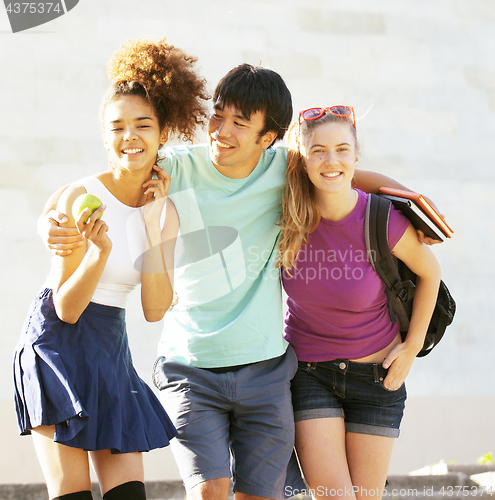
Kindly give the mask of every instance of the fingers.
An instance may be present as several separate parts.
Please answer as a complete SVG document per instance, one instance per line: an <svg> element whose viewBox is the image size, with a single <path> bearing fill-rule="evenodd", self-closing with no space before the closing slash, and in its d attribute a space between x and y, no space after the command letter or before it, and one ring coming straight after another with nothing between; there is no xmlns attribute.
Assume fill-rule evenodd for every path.
<svg viewBox="0 0 495 500"><path fill-rule="evenodd" d="M60 256L67 256L71 254L72 253L72 249L62 250L55 249L51 247L50 246L50 250L52 250L55 255Z"/></svg>
<svg viewBox="0 0 495 500"><path fill-rule="evenodd" d="M82 240L77 228L67 227L51 226L48 231L48 236L47 241L49 244L64 243L71 243Z"/></svg>
<svg viewBox="0 0 495 500"><path fill-rule="evenodd" d="M161 198L167 196L167 194L168 190L164 188L164 186L160 183L156 183L158 184L150 185L146 185L142 186L147 188L144 193L147 197L148 201L153 199L154 198L156 199ZM155 184L158 180L154 180Z"/></svg>
<svg viewBox="0 0 495 500"><path fill-rule="evenodd" d="M434 245L438 243L443 243L439 240L435 240L435 239L425 235L421 229L415 229L418 234L418 240L419 242L429 246Z"/></svg>
<svg viewBox="0 0 495 500"><path fill-rule="evenodd" d="M149 180L143 184L143 188L147 188L144 194L149 197L153 196L156 198L160 198L168 195L168 191L170 186L171 178L165 171L154 164L153 168L158 178Z"/></svg>
<svg viewBox="0 0 495 500"><path fill-rule="evenodd" d="M429 246L430 246L441 243L441 241L439 240L427 237L425 237L424 242L426 244Z"/></svg>
<svg viewBox="0 0 495 500"><path fill-rule="evenodd" d="M389 372L389 373L385 378L383 382L384 387L388 390L393 391L397 390L403 385L405 378L398 377L394 376Z"/></svg>
<svg viewBox="0 0 495 500"><path fill-rule="evenodd" d="M73 249L77 248L83 245L82 236L78 234L78 240L68 243L48 243L48 248L57 255L61 256L70 255ZM62 241L66 241L65 239Z"/></svg>
<svg viewBox="0 0 495 500"><path fill-rule="evenodd" d="M47 213L49 221L52 225L57 225L62 224L68 221L68 219L66 215L56 210L50 210L48 214Z"/></svg>
<svg viewBox="0 0 495 500"><path fill-rule="evenodd" d="M441 243L441 241L426 236L423 231L422 231L418 229L417 231L418 241L425 244L429 246L436 244Z"/></svg>
<svg viewBox="0 0 495 500"><path fill-rule="evenodd" d="M165 170L159 167L155 164L154 166L153 164L153 170L155 171L159 178L171 180L171 178Z"/></svg>
<svg viewBox="0 0 495 500"><path fill-rule="evenodd" d="M382 366L389 369L386 377L383 383L386 389L391 390L396 390L400 388L404 382L407 376L415 358L416 357L404 351L404 344L399 344L389 353L383 362Z"/></svg>
<svg viewBox="0 0 495 500"><path fill-rule="evenodd" d="M108 227L105 222L101 220L97 220L94 224L89 232L88 232L86 237L91 240L95 240L100 237L101 237L108 231Z"/></svg>
<svg viewBox="0 0 495 500"><path fill-rule="evenodd" d="M400 388L404 382L406 377L407 373L403 373L402 370L398 369L392 365L392 368L390 368L388 373L383 382L386 389L394 391Z"/></svg>
<svg viewBox="0 0 495 500"><path fill-rule="evenodd" d="M93 231L96 228L100 229L103 225L107 225L101 220L101 216L106 208L106 205L103 205L93 212L89 218L86 223L84 221L88 215L90 209L86 208L80 213L78 219L75 221L78 232L86 239L90 239L90 235L94 234Z"/></svg>
<svg viewBox="0 0 495 500"><path fill-rule="evenodd" d="M76 227L79 233L84 236L85 229L86 223L84 222L90 210L89 208L86 208L80 212L79 216L75 221ZM91 218L86 221L89 223ZM94 224L94 219L93 222Z"/></svg>
<svg viewBox="0 0 495 500"><path fill-rule="evenodd" d="M106 234L108 231L108 226L102 219L94 220L90 218L87 224L84 225L83 234L84 238L85 238L100 248L109 248L110 242Z"/></svg>
<svg viewBox="0 0 495 500"><path fill-rule="evenodd" d="M422 243L428 244L426 240L429 239L425 236L424 232L418 229L417 228L417 233L418 241Z"/></svg>
<svg viewBox="0 0 495 500"><path fill-rule="evenodd" d="M394 350L392 350L387 356L383 362L382 365L385 369L389 368L393 362L397 357L397 356L394 352Z"/></svg>
<svg viewBox="0 0 495 500"><path fill-rule="evenodd" d="M106 209L107 208L106 205L102 205L96 209L91 215L90 219L88 219L87 223L91 220L95 221L96 220L101 218L103 214L103 213ZM87 216L89 209L85 209L86 215ZM84 219L85 217L83 217L83 221Z"/></svg>
<svg viewBox="0 0 495 500"><path fill-rule="evenodd" d="M166 196L168 193L169 184L165 180L159 179L153 179L143 184L143 188L146 188L145 193L147 196L151 193L157 194L160 196Z"/></svg>
<svg viewBox="0 0 495 500"><path fill-rule="evenodd" d="M394 361L398 358L398 354L392 350L385 359L382 364L383 367L387 369L390 368L388 373L386 377L383 382L386 389L391 390L396 390L403 384L403 380L399 373L398 366L393 365Z"/></svg>
<svg viewBox="0 0 495 500"><path fill-rule="evenodd" d="M77 228L58 226L51 221L48 226L48 232L46 240L46 244L49 250L53 252L55 255L62 256L70 255L73 249L80 247L83 243L83 238L77 229Z"/></svg>

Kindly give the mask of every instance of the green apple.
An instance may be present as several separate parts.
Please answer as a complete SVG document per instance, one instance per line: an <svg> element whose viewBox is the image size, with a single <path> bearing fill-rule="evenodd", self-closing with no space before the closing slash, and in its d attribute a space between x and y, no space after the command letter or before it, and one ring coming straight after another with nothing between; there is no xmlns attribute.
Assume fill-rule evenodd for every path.
<svg viewBox="0 0 495 500"><path fill-rule="evenodd" d="M72 207L72 215L76 221L79 215L85 208L89 208L90 211L84 221L85 224L93 212L102 205L102 203L99 198L94 195L88 193L84 193L75 199ZM101 218L101 213L97 219Z"/></svg>

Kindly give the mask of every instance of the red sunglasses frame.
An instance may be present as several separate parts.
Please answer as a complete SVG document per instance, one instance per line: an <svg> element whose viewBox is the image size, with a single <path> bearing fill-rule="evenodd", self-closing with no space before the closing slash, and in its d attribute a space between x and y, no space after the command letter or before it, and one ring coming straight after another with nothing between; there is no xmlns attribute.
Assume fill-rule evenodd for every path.
<svg viewBox="0 0 495 500"><path fill-rule="evenodd" d="M330 112L332 115L340 117L347 118L352 115L353 121L353 125L356 132L356 126L355 113L353 107L344 105L336 105L329 107L319 107L309 108L300 112L299 115L299 132L300 130L302 120L306 121L310 121L315 120L320 118L324 115L326 111ZM320 110L319 114L307 119L303 115L309 111L313 111L314 110ZM336 108L344 108L348 110L348 114L335 113L333 110Z"/></svg>

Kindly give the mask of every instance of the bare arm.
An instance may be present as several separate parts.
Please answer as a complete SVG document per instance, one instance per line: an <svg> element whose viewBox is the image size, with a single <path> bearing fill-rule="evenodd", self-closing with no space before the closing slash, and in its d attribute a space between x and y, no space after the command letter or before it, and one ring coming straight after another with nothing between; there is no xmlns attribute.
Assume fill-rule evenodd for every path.
<svg viewBox="0 0 495 500"><path fill-rule="evenodd" d="M93 295L107 261L111 248L111 242L106 234L108 229L105 223L97 218L103 211L105 207L98 208L91 216L86 224L82 223L89 210L85 209L80 215L76 222L73 217L71 211L73 201L80 194L85 192L84 188L79 186L71 186L61 195L57 207L60 212L67 213L68 220L61 227L67 229L71 228L81 232L84 239L84 244L75 249L68 255L64 257L58 256L53 260L53 266L51 275L55 309L59 318L68 323L75 323L89 303Z"/></svg>
<svg viewBox="0 0 495 500"><path fill-rule="evenodd" d="M396 389L403 383L417 355L422 348L437 298L441 274L440 267L432 251L426 246L417 240L415 229L410 225L402 237L394 248L392 253L406 264L417 276L416 287L409 329L405 341L394 347L385 360L383 364L385 368L391 366L384 383L387 388Z"/></svg>
<svg viewBox="0 0 495 500"><path fill-rule="evenodd" d="M356 169L354 174L353 187L365 192L377 194L379 191L380 187L385 186L397 189L400 189L410 191L410 189L391 178L379 173L360 169Z"/></svg>
<svg viewBox="0 0 495 500"><path fill-rule="evenodd" d="M53 251L55 255L62 256L70 255L73 249L83 246L83 238L76 228L65 225L68 219L66 214L57 210L57 206L60 199L69 186L67 185L62 187L52 194L46 203L42 213L38 220L37 227L38 233L42 240L49 250Z"/></svg>
<svg viewBox="0 0 495 500"><path fill-rule="evenodd" d="M173 252L175 240L178 230L178 216L174 205L167 197L171 178L161 168L157 172L158 179L154 179L145 184L148 188L146 192L150 197L151 202L143 207L146 231L146 247L144 255L141 288L141 299L144 315L147 321L153 322L161 320L173 301ZM163 231L160 225L160 219L164 206L166 206L166 216Z"/></svg>
<svg viewBox="0 0 495 500"><path fill-rule="evenodd" d="M355 171L353 182L353 187L365 192L377 194L382 186L409 191L412 191L410 189L391 178L382 174L376 172L357 169ZM440 241L427 237L421 230L417 230L417 237L419 241L428 245L438 244ZM427 198L428 202L433 206L438 213L441 213L430 199Z"/></svg>

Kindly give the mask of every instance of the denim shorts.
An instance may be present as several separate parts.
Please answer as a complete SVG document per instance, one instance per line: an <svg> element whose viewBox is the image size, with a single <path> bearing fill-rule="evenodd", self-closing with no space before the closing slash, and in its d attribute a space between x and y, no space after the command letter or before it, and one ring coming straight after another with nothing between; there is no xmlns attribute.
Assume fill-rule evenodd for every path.
<svg viewBox="0 0 495 500"><path fill-rule="evenodd" d="M398 438L407 395L405 385L394 391L384 388L383 382L388 372L380 363L363 363L353 362L346 359L336 359L331 361L321 362L299 362L297 372L292 382L291 387L295 421L319 418L338 417L344 418L347 432L359 433Z"/></svg>
<svg viewBox="0 0 495 500"><path fill-rule="evenodd" d="M292 454L294 442L294 422L291 401L290 381L293 377L297 368L297 358L290 345L285 354L279 357L225 370L204 369L189 366L161 357L156 361L153 373L154 383L161 392L162 403L178 429L178 436L171 441L171 448L187 491L202 481L233 476L234 491L242 493L276 499L284 499L284 489L290 476L291 488L305 488L298 471L288 466Z"/></svg>

